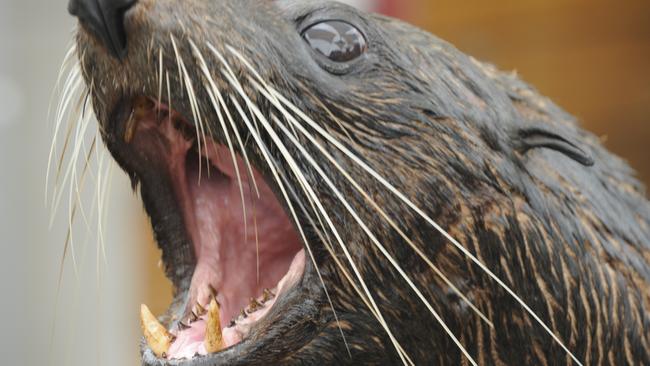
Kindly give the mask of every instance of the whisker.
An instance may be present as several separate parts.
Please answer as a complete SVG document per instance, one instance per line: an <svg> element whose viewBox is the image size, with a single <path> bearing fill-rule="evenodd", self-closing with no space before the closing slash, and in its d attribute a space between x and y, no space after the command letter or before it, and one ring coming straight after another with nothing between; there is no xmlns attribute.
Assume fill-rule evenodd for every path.
<svg viewBox="0 0 650 366"><path fill-rule="evenodd" d="M422 303L426 306L452 340L471 363L476 366L476 363L454 334L448 327L440 315L431 305L411 279L404 271L394 258L380 242L354 210L328 176L305 149L290 132L274 115L273 117L277 124L283 132L291 141L315 170L316 170L324 181L334 193L346 209L353 217L357 223L380 251L407 283L420 299Z"/></svg>
<svg viewBox="0 0 650 366"><path fill-rule="evenodd" d="M509 293L535 320L563 349L578 365L583 365L577 358L541 319L515 292L456 240L422 210L396 188L359 158L347 148L316 123L303 112L273 88L268 87L268 92L276 97L303 120L313 128L328 141L347 156L379 182L445 237L449 241L501 287ZM263 83L263 80L250 64L233 48L229 46L229 48L251 71Z"/></svg>
<svg viewBox="0 0 650 366"><path fill-rule="evenodd" d="M299 207L309 222L315 233L319 238L337 266L340 272L345 278L374 317L379 318L379 316L365 295L353 279L352 276L340 260L334 251L329 236L324 228L320 230L314 220L300 201L296 193L291 188L286 178L283 176L285 183L295 199ZM404 355L408 364L414 366L414 362L410 359L405 351L399 343L395 345L397 352ZM317 217L321 227L323 226L320 216L316 210L312 200L308 198L312 207ZM339 332L343 333L342 329L339 324ZM338 318L335 314L336 322L339 323ZM333 306L330 299L330 306Z"/></svg>
<svg viewBox="0 0 650 366"><path fill-rule="evenodd" d="M62 63L60 67L55 85L50 96L50 100L48 104L47 120L51 122L52 110L57 92L60 92L61 96L57 105L57 115L65 96L69 91L68 80L74 79L74 73L75 69L78 69L78 64L74 56L76 52L76 43L71 41ZM52 140L48 162L48 166L46 178L45 195L45 202L47 203L48 199L47 197L49 185L49 173L53 152L55 149L57 139L56 138L56 134L61 123L57 123L54 130L54 134ZM66 81L62 90L59 90L62 80L67 68L71 68L67 74ZM58 117L54 120L58 122Z"/></svg>
<svg viewBox="0 0 650 366"><path fill-rule="evenodd" d="M326 211L309 185L300 170L297 166L284 146L279 140L272 130L266 129L276 145L280 150L285 159L294 173L297 179L304 181L307 195L311 195L333 234L337 240L350 264L356 276L367 294L368 297L380 316L380 322L393 342L398 342L390 330L370 292L362 276L343 241ZM222 69L222 73L244 100L250 101L238 82L230 70L227 72ZM248 120L236 99L231 99L242 118ZM251 106L261 123L266 126L264 123L263 117L256 106ZM229 69L228 65L224 66ZM402 359L405 364L406 360Z"/></svg>
<svg viewBox="0 0 650 366"><path fill-rule="evenodd" d="M201 53L192 40L189 40L189 42L197 59L198 59L200 68L210 86L204 86L206 91L208 94L214 109L217 114L219 122L227 142L233 165L238 183L240 196L242 205L245 238L248 238L248 229L247 210L246 206L242 180L238 164L236 159L235 152L231 139L218 103L214 95L219 92L215 82L214 81L211 76L204 58ZM259 275L259 258L257 266Z"/></svg>
<svg viewBox="0 0 650 366"><path fill-rule="evenodd" d="M339 163L315 139L312 135L289 114L280 104L274 106L276 106L290 122L290 125L293 125L322 153L351 184L364 198L389 224L427 264L462 300L466 302L471 309L492 328L494 327L492 322L448 279L428 257L399 227L389 216L361 187ZM251 78L249 80L271 103L275 102L259 83ZM283 126L276 116L272 116L275 122L282 128Z"/></svg>
<svg viewBox="0 0 650 366"><path fill-rule="evenodd" d="M362 188L357 181L353 179L350 175L315 139L306 129L295 121L292 116L285 114L284 116L294 124L297 129L309 140L348 181L355 189L380 215L400 236L418 255L434 272L438 276L442 279L445 284L451 288L453 292L457 295L485 322L492 328L494 328L493 323L465 296L429 258L403 231L376 202L373 198L368 195ZM281 123L274 115L273 120L280 125ZM282 112L287 113L284 109Z"/></svg>
<svg viewBox="0 0 650 366"><path fill-rule="evenodd" d="M491 278L525 309L535 320L573 360L577 365L583 365L576 357L529 306L508 286L484 264L464 247L431 218L421 209L390 183L383 177L359 158L298 108L271 87L267 90L295 113L312 128L352 160L410 208L440 233L460 251L481 269L485 273Z"/></svg>
<svg viewBox="0 0 650 366"><path fill-rule="evenodd" d="M77 162L81 146L80 140L85 136L87 127L90 124L84 121L87 120L79 114L78 122L70 126L74 126L75 133L70 137L74 136L74 147L68 162L63 179L60 183L61 189L57 189L52 208L51 215L50 227L52 227L54 218L60 204L64 192L63 188L70 179L71 185L76 174L75 166ZM57 173L57 181L59 180ZM71 127L70 134L72 131Z"/></svg>
<svg viewBox="0 0 650 366"><path fill-rule="evenodd" d="M50 183L50 176L52 169L53 158L57 147L58 138L65 114L63 112L67 111L70 103L81 87L82 81L79 68L78 67L74 67L65 83L63 92L57 111L55 121L55 126L49 153L46 174L46 179L45 200L48 201L48 195ZM61 154L61 160L65 153L69 136L70 124L68 124L68 132L65 139L64 147ZM58 180L58 175L60 171L61 162L58 163L56 183Z"/></svg>
<svg viewBox="0 0 650 366"><path fill-rule="evenodd" d="M462 352L474 366L476 363L453 333L435 310L393 257L388 252L375 236L369 229L335 186L330 179L297 140L293 137L288 129L287 129L276 120L284 133L312 166L319 174L324 181L342 204L377 247L399 273L434 316L439 323ZM270 135L277 145L283 152L287 161L293 160L289 158L289 152L281 146L282 142L272 130L271 126L261 113L247 96L242 95L248 104L250 108L257 112L258 119Z"/></svg>
<svg viewBox="0 0 650 366"><path fill-rule="evenodd" d="M231 115L223 97L218 91L218 88L216 95L222 108L225 113L231 127L234 133L243 156L247 167L249 179L253 182L253 187L254 187L257 198L259 198L260 194L253 171L251 163L245 148L245 145L238 131L238 129ZM226 61L213 45L208 42L207 45L211 51L223 64L227 65Z"/></svg>
<svg viewBox="0 0 650 366"><path fill-rule="evenodd" d="M76 43L74 40L71 40L68 47L58 72L57 77L54 88L53 88L48 105L47 119L50 120L52 108L56 95L59 90L60 84L64 74L65 74L66 68L70 67L71 63L73 67L77 65L77 60L74 56L77 50ZM68 72L68 78L70 75Z"/></svg>
<svg viewBox="0 0 650 366"><path fill-rule="evenodd" d="M98 216L97 214L98 257L100 250L105 263L107 266L107 259L105 245L104 223L106 215L106 201L108 194L107 189L110 183L105 181L108 177L112 168L112 164L109 162L105 172L104 170L105 158L107 154L98 154L97 180L96 187L97 185L96 194L96 201Z"/></svg>
<svg viewBox="0 0 650 366"><path fill-rule="evenodd" d="M163 76L164 72L163 57L163 51L162 47L160 48L159 49L159 54L158 81L158 93L157 98L159 107L162 104L163 82L164 78ZM160 108L159 108L157 118L160 119Z"/></svg>
<svg viewBox="0 0 650 366"><path fill-rule="evenodd" d="M86 176L92 171L89 169L90 165L91 156L95 153L97 138L96 136L92 141L90 149L86 152L86 156L82 170L81 175L81 182L78 181L76 175L76 168L74 169L75 173L73 173L74 178L73 180L75 188L76 197L77 201L80 205L79 209L81 213L82 217L87 229L91 231L91 225L89 220L81 203L82 202L81 193L85 184Z"/></svg>
<svg viewBox="0 0 650 366"><path fill-rule="evenodd" d="M313 262L315 269L323 288L336 320L337 324L339 324L339 320L327 289L326 288L322 275L318 267L310 245L303 230L292 203L280 178L274 162L259 135L255 133L247 118L246 119L246 124L258 146L271 171L286 202L291 214L297 225L298 231L304 243L311 261ZM349 346L340 326L339 326L342 337L349 355L351 356ZM221 95L216 87L214 88L222 100ZM211 83L214 83L211 77L209 79ZM237 110L242 113L240 106ZM242 145L242 151L244 148L243 143ZM214 98L213 94L210 98ZM232 121L231 117L228 118Z"/></svg>
<svg viewBox="0 0 650 366"><path fill-rule="evenodd" d="M202 169L203 164L201 154L201 137L203 137L205 145L207 145L207 142L205 138L205 132L203 129L203 125L199 114L197 102L193 92L193 88L182 58L178 50L174 37L170 33L170 37L176 58L179 70L179 79L183 80L184 79L190 105L191 112L193 116L197 138L198 150L198 184L201 185ZM208 155L207 146L205 147L205 154Z"/></svg>
<svg viewBox="0 0 650 366"><path fill-rule="evenodd" d="M334 315L337 323L341 332L342 337L349 354L351 355L347 341L343 332L330 296L321 273L318 268L317 263L310 245L307 239L299 219L296 213L293 205L288 195L285 187L281 180L277 169L265 145L258 134L255 131L250 122L237 102L234 99L232 100L258 146L268 164L272 174L277 183L283 197L290 211L292 217L296 223L296 226L308 252L309 257L313 264Z"/></svg>

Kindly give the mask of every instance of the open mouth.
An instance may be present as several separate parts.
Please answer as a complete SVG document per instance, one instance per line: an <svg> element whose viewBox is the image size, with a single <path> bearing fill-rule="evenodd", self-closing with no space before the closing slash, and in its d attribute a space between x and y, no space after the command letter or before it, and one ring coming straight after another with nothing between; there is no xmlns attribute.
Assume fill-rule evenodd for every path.
<svg viewBox="0 0 650 366"><path fill-rule="evenodd" d="M132 149L140 160L164 169L169 178L174 198L187 235L194 258L194 267L188 290L178 291L173 304L169 311L167 325L162 325L143 304L141 319L147 347L162 363L196 359L220 352L245 340L283 296L301 280L305 271L305 256L302 244L291 221L260 173L240 156L232 153L228 147L214 142L209 138L196 139L200 131L177 112L151 98L137 97L128 102L131 109L125 122L123 139Z"/></svg>

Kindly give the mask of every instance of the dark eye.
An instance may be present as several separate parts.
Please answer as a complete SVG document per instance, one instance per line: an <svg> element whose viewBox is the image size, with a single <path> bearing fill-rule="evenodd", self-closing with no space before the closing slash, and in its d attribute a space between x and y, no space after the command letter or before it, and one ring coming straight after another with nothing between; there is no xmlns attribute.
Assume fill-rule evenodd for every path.
<svg viewBox="0 0 650 366"><path fill-rule="evenodd" d="M337 62L346 62L354 60L363 54L367 48L367 43L365 38L361 32L351 24L341 21L325 21L311 26L303 32L303 37L312 48L331 60Z"/></svg>

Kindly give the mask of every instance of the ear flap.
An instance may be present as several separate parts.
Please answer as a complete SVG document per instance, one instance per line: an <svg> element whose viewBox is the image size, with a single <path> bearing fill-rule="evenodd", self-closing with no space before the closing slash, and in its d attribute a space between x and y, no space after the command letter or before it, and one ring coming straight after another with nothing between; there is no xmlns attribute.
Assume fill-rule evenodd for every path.
<svg viewBox="0 0 650 366"><path fill-rule="evenodd" d="M591 156L575 144L563 137L549 131L537 128L532 128L528 129L523 129L518 131L519 144L518 148L521 153L525 153L532 149L541 148L547 148L562 153L573 160L585 166L593 166L595 162Z"/></svg>

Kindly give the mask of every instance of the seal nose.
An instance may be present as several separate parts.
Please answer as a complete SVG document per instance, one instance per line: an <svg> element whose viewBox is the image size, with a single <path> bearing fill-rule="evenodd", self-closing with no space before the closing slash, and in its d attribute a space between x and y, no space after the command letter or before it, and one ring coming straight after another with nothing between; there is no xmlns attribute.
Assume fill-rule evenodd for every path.
<svg viewBox="0 0 650 366"><path fill-rule="evenodd" d="M124 18L126 11L130 9L138 0L70 0L68 6L69 13L77 17L96 36L100 39L112 55L122 60L126 54L127 39L124 24Z"/></svg>

